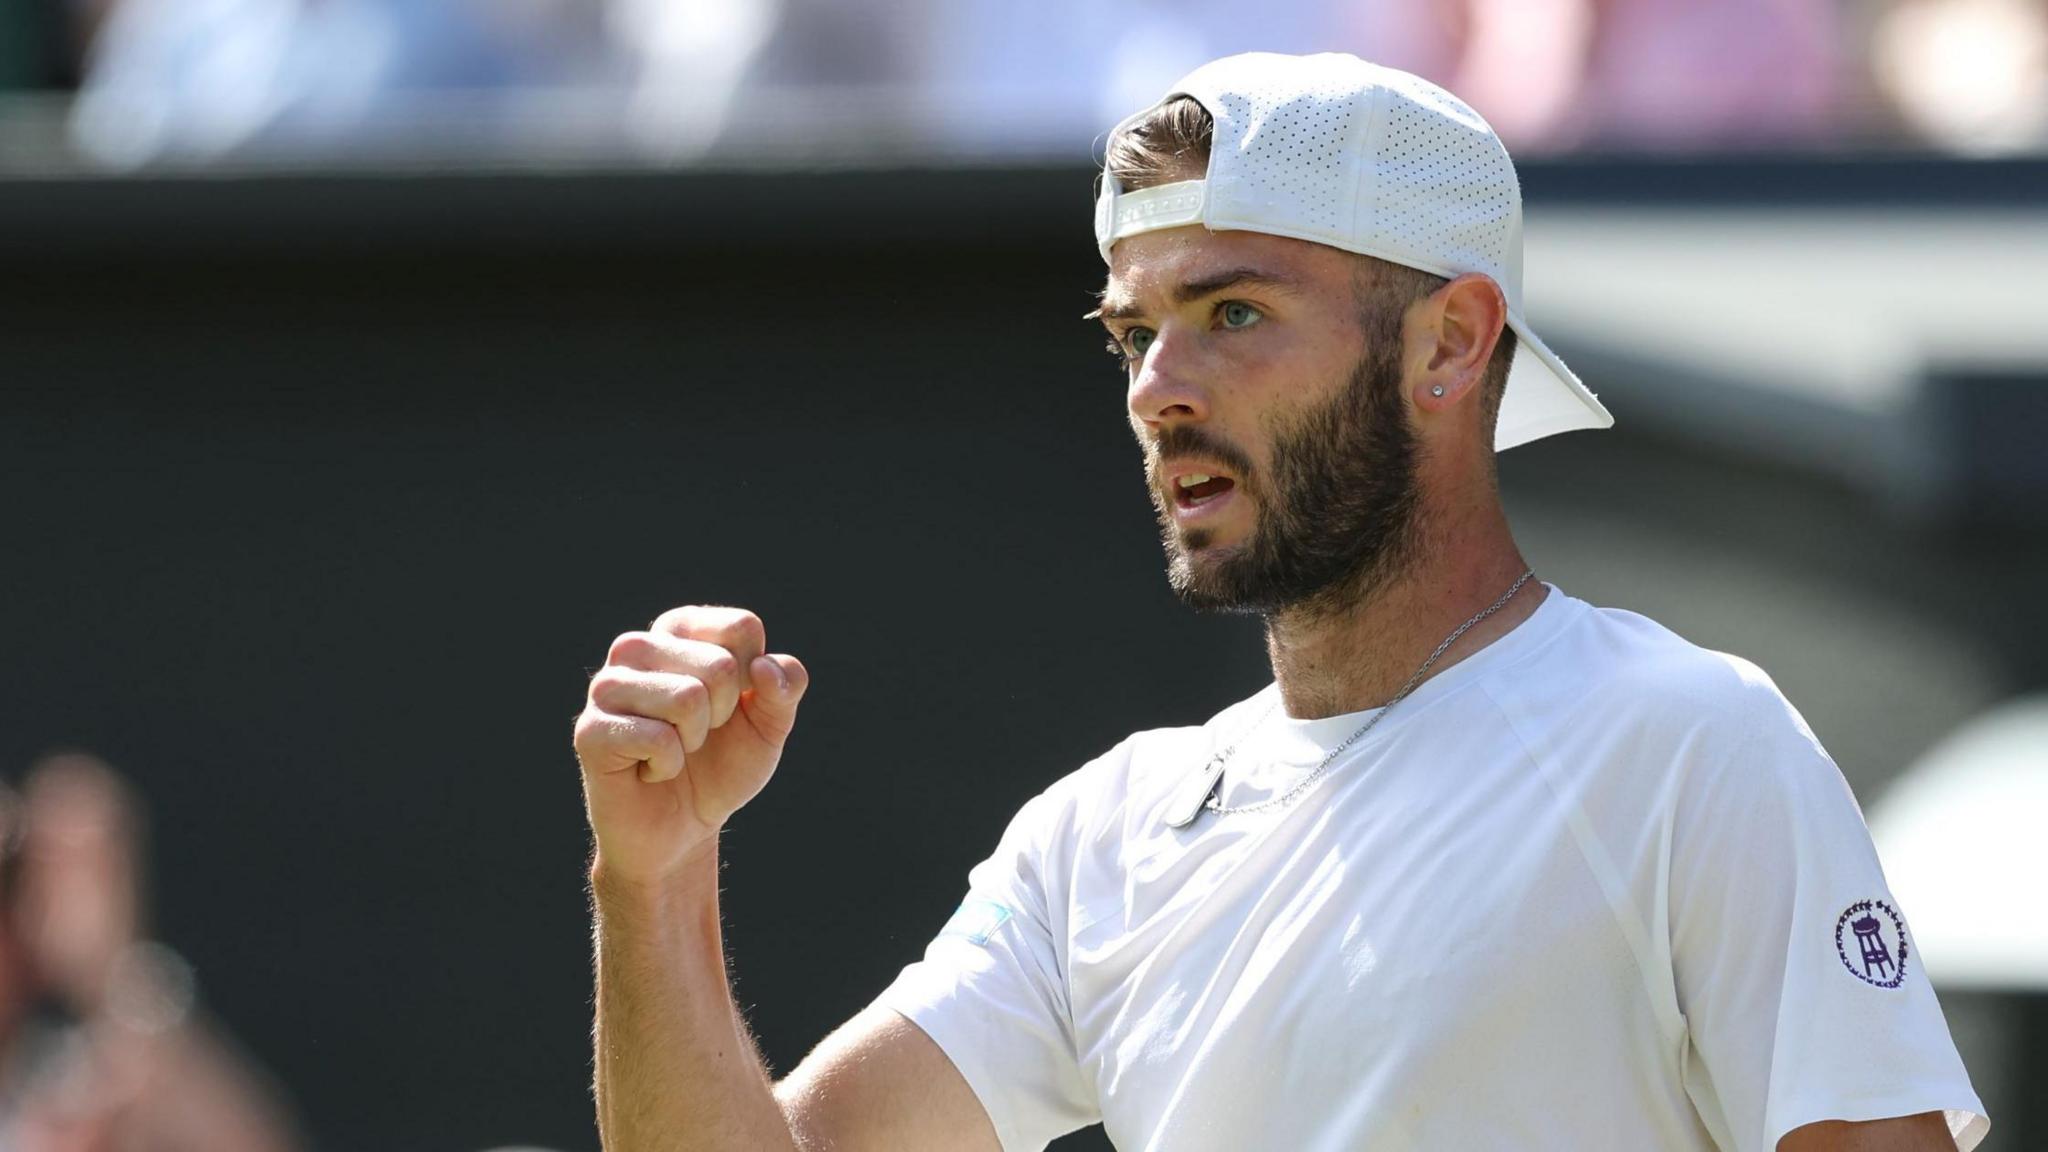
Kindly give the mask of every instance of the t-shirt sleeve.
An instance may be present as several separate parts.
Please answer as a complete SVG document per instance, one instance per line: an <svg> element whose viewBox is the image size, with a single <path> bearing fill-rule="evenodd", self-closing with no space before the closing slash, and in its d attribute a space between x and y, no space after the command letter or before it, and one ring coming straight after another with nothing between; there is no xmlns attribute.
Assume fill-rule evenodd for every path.
<svg viewBox="0 0 2048 1152"><path fill-rule="evenodd" d="M1979 1143L1990 1126L1953 1044L1902 908L1890 893L1859 809L1842 775L1795 711L1760 672L1752 670L1745 697L1719 736L1702 736L1691 750L1674 817L1669 880L1671 952L1679 1002L1690 1037L1686 1083L1711 1131L1732 1150L1770 1152L1789 1131L1820 1120L1865 1121L1941 1110L1963 1152Z"/></svg>
<svg viewBox="0 0 2048 1152"><path fill-rule="evenodd" d="M970 871L967 896L918 961L907 967L877 1000L918 1025L943 1049L982 1102L1006 1152L1042 1149L1055 1138L1100 1119L1092 1090L1080 1072L1075 1054L1064 969L1065 902L1055 846L1064 840L1072 814L1058 786L1028 803L1012 821L994 853Z"/></svg>

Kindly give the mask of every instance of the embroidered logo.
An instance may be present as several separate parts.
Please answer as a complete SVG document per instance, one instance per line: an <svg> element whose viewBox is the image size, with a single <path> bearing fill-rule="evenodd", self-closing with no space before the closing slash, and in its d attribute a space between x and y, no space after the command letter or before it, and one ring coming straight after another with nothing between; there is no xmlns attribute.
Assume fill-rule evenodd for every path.
<svg viewBox="0 0 2048 1152"><path fill-rule="evenodd" d="M939 935L960 937L977 946L985 946L993 936L1012 915L1011 910L1001 904L986 899L970 898L963 902L941 930Z"/></svg>
<svg viewBox="0 0 2048 1152"><path fill-rule="evenodd" d="M1908 946L1904 922L1898 913L1885 901L1864 900L1851 905L1839 917L1835 931L1835 941L1839 958L1851 974L1878 988L1898 988L1904 980L1907 968Z"/></svg>

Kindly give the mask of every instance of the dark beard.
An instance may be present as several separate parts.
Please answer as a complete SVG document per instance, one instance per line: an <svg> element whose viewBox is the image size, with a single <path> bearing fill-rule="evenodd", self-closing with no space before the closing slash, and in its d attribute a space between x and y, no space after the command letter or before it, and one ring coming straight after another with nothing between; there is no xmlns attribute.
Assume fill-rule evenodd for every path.
<svg viewBox="0 0 2048 1152"><path fill-rule="evenodd" d="M1252 474L1243 453L1212 439L1204 430L1183 424L1162 431L1151 459L1184 455L1213 460L1236 470L1246 495L1254 496L1257 519L1248 541L1230 554L1198 569L1189 555L1210 543L1208 530L1179 533L1157 478L1151 488L1169 561L1169 582L1182 601L1198 611L1272 616L1283 611L1338 614L1366 601L1406 569L1420 549L1419 497L1416 475L1417 442L1402 407L1397 337L1370 341L1376 352L1363 359L1338 395L1283 425L1275 437L1271 482Z"/></svg>

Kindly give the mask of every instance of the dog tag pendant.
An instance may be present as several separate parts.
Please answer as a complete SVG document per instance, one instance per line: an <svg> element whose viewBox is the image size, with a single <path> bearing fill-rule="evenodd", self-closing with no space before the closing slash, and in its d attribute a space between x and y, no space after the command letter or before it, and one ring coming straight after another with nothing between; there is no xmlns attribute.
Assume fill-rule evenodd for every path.
<svg viewBox="0 0 2048 1152"><path fill-rule="evenodd" d="M1225 756L1219 755L1212 758L1195 779L1190 781L1186 791L1167 814L1168 826L1178 829L1191 825L1200 815L1209 800L1214 794L1225 766Z"/></svg>

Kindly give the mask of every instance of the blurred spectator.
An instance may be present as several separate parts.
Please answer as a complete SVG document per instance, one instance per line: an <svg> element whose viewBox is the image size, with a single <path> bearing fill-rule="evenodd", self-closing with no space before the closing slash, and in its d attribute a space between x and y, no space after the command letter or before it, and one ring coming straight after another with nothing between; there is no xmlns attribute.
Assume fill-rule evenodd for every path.
<svg viewBox="0 0 2048 1152"><path fill-rule="evenodd" d="M254 143L311 150L402 134L442 102L492 92L581 84L599 74L605 62L601 8L571 0L119 0L89 58L84 94L73 126L81 147L102 161L123 166L164 159L205 160Z"/></svg>
<svg viewBox="0 0 2048 1152"><path fill-rule="evenodd" d="M922 84L944 132L968 146L1048 148L1107 130L1124 112L1157 98L1174 78L1204 60L1236 51L1347 51L1439 81L1474 105L1518 151L1593 147L1690 149L1809 142L1831 131L1837 106L1835 0L1438 0L1379 0L1371 4L1273 0L1247 21L1242 3L1145 0L1109 7L1080 1L1022 6L984 1L936 4L904 21L906 34L921 41Z"/></svg>
<svg viewBox="0 0 2048 1152"><path fill-rule="evenodd" d="M1874 111L1884 130L1974 152L2038 146L2048 137L2048 0L1266 0L1255 11L1226 0L1041 0L1031 5L983 0L180 0L17 0L0 19L0 87L70 69L87 32L111 8L87 58L72 130L83 153L116 167L253 155L333 159L385 154L622 157L684 163L706 154L743 109L752 149L797 159L820 137L899 134L932 156L1070 156L1198 62L1235 51L1347 51L1437 80L1470 101L1518 152L1758 149L1832 144L1869 137Z"/></svg>
<svg viewBox="0 0 2048 1152"><path fill-rule="evenodd" d="M693 158L709 147L723 129L730 104L749 66L773 34L782 15L782 0L722 0L718 3L679 3L674 0L608 0L607 17L612 44L624 66L629 95L625 122L630 142L640 154L670 160Z"/></svg>
<svg viewBox="0 0 2048 1152"><path fill-rule="evenodd" d="M252 1070L196 1011L193 973L174 951L147 939L140 811L121 777L94 757L72 753L48 757L30 771L22 796L1 804L8 854L0 875L5 904L0 920L0 1147L12 1152L285 1152L296 1144L277 1104Z"/></svg>
<svg viewBox="0 0 2048 1152"><path fill-rule="evenodd" d="M1745 148L1817 141L1833 129L1838 103L1835 0L1566 0L1404 0L1351 7L1345 39L1369 58L1423 75L1455 91L1480 111L1515 151Z"/></svg>
<svg viewBox="0 0 2048 1152"><path fill-rule="evenodd" d="M452 136L500 132L530 140L560 118L585 141L660 159L691 159L716 139L741 78L779 23L782 0L725 0L711 4L642 0L121 0L91 56L73 132L83 151L122 168L161 160L206 161L246 150L332 156L416 142L431 150L471 146Z"/></svg>
<svg viewBox="0 0 2048 1152"><path fill-rule="evenodd" d="M1946 149L1972 153L2007 152L2048 145L2048 0L1887 0L1867 7L1868 58L1872 85L1891 113L1911 132Z"/></svg>
<svg viewBox="0 0 2048 1152"><path fill-rule="evenodd" d="M1021 4L998 0L930 0L897 16L903 35L913 40L916 77L937 134L954 148L987 152L1006 150L1078 152L1082 142L1107 132L1122 116L1159 98L1168 84L1206 60L1239 51L1262 50L1299 53L1338 48L1371 54L1341 37L1343 5L1319 0L1267 0L1254 11L1234 0L1132 0L1117 4L1064 0ZM1417 0L1384 0L1400 6Z"/></svg>
<svg viewBox="0 0 2048 1152"><path fill-rule="evenodd" d="M920 26L926 17L914 0L903 0L886 15L877 12L874 0L779 0L782 15L773 37L763 50L751 81L780 89L813 86L836 92L855 90L901 90L913 73L910 30Z"/></svg>
<svg viewBox="0 0 2048 1152"><path fill-rule="evenodd" d="M1739 149L1819 143L1834 127L1838 105L1837 0L1719 0L1706 5L1689 0L1594 0L1594 43L1588 59L1586 93L1577 106L1587 125L1583 134L1609 149Z"/></svg>

